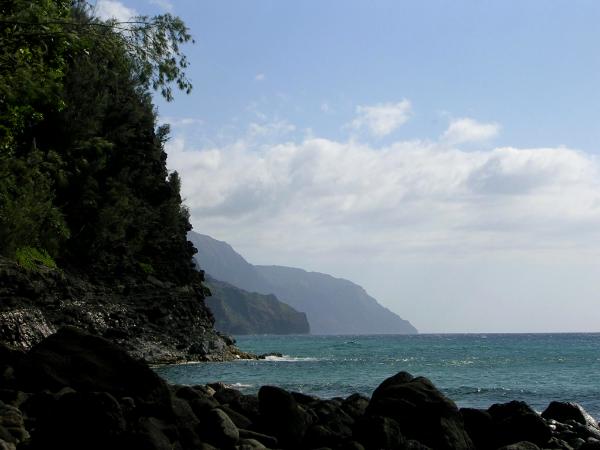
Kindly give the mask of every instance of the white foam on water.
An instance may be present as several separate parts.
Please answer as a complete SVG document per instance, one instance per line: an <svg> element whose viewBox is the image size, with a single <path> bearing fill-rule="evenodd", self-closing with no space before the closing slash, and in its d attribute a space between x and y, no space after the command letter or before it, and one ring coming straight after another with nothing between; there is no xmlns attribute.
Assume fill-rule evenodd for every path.
<svg viewBox="0 0 600 450"><path fill-rule="evenodd" d="M317 361L321 360L319 358L311 357L294 357L287 355L279 356L275 356L271 355L266 357L265 356L264 361L290 362L298 362L313 361Z"/></svg>

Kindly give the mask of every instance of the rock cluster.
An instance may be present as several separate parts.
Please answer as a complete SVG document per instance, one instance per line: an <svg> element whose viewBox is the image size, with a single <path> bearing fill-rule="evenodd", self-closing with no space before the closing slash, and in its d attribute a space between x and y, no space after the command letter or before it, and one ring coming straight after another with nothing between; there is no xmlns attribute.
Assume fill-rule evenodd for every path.
<svg viewBox="0 0 600 450"><path fill-rule="evenodd" d="M117 280L104 281L98 280L91 281L79 275L41 267L36 271L25 270L10 260L0 257L0 342L26 351L62 326L75 326L104 337L123 347L133 356L151 363L170 363L194 360L219 361L254 357L237 350L232 339L215 331L213 327L214 318L205 304L201 285L176 285L160 280L153 276L127 277Z"/></svg>
<svg viewBox="0 0 600 450"><path fill-rule="evenodd" d="M26 353L0 346L0 449L140 449L144 450L225 449L428 449L600 449L600 430L597 422L577 404L553 402L540 416L523 402L496 404L486 410L458 408L427 379L402 372L384 381L370 398L357 394L344 398L322 399L272 386L263 386L256 395L246 395L221 383L193 386L169 385L145 364L107 340L67 326L50 336Z"/></svg>

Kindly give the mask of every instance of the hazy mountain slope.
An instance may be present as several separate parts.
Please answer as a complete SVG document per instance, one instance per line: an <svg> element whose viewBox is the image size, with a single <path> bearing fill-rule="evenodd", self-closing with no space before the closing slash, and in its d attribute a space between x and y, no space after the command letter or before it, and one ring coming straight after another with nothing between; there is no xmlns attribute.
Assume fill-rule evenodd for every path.
<svg viewBox="0 0 600 450"><path fill-rule="evenodd" d="M279 301L275 296L248 292L227 283L207 276L206 284L213 295L206 298L205 302L215 317L215 328L220 331L231 334L304 334L309 333L309 324L305 313L299 312L288 305Z"/></svg>
<svg viewBox="0 0 600 450"><path fill-rule="evenodd" d="M301 269L278 266L255 266L259 273L268 281L276 295L295 308L306 312L313 334L361 334L394 333L417 333L416 329L407 321L402 319L390 310L382 306L360 286L347 280L333 277L329 275L315 272L308 272Z"/></svg>
<svg viewBox="0 0 600 450"><path fill-rule="evenodd" d="M335 278L329 275L281 266L255 266L249 263L228 244L191 231L188 236L198 250L196 258L201 268L214 278L224 281L244 290L276 295L278 299L299 311L305 312L313 334L364 334L395 333L402 334L417 333L416 329L407 321L382 306L361 287L347 280Z"/></svg>
<svg viewBox="0 0 600 450"><path fill-rule="evenodd" d="M209 236L190 231L188 234L188 238L194 245L199 252L194 257L199 264L200 268L215 279L227 282L241 289L251 292L256 292L268 294L272 293L267 283L253 265L249 264L243 257L233 250L231 246L225 242L216 240Z"/></svg>

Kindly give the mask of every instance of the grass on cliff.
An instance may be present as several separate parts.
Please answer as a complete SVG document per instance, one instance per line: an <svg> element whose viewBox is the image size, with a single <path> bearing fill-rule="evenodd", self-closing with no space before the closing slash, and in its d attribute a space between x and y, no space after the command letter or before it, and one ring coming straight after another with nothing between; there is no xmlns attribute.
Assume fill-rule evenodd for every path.
<svg viewBox="0 0 600 450"><path fill-rule="evenodd" d="M20 266L29 270L37 270L42 266L53 269L57 268L56 262L53 259L45 250L32 247L22 247L17 250L15 256L16 261Z"/></svg>

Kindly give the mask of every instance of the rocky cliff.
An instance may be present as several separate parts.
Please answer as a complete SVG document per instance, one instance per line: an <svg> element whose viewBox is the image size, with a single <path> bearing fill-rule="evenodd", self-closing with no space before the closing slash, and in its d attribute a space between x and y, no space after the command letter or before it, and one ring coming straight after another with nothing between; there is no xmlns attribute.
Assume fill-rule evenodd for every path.
<svg viewBox="0 0 600 450"><path fill-rule="evenodd" d="M122 347L132 356L143 359L151 363L167 363L194 360L218 361L250 356L236 349L231 338L213 330L214 318L204 303L201 284L179 285L161 281L153 276L115 278L103 281L91 281L81 276L40 266L37 270L26 270L10 260L0 257L0 342L17 349L27 350L63 326L72 325L106 338Z"/></svg>

